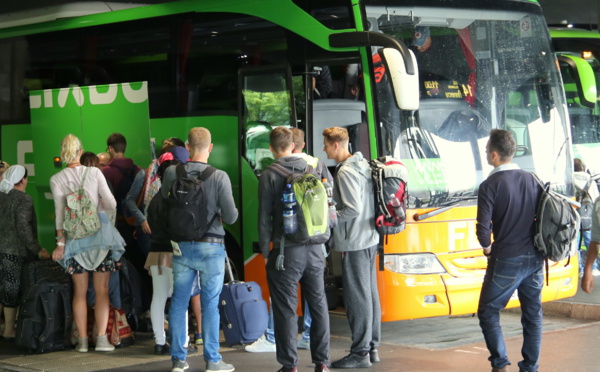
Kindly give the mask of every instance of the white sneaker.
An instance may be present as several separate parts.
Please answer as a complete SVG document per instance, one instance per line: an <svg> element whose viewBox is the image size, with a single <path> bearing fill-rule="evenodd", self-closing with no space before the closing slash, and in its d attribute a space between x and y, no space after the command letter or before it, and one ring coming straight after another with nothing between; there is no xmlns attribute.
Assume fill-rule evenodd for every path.
<svg viewBox="0 0 600 372"><path fill-rule="evenodd" d="M107 352L114 351L115 347L108 341L107 336L106 334L102 336L98 336L96 342L95 351Z"/></svg>
<svg viewBox="0 0 600 372"><path fill-rule="evenodd" d="M256 353L265 352L276 352L276 346L275 344L268 341L264 335L263 336L253 343L249 345L245 346L245 351L250 352Z"/></svg>
<svg viewBox="0 0 600 372"><path fill-rule="evenodd" d="M596 269L592 271L592 275L595 276L600 276L600 270Z"/></svg>
<svg viewBox="0 0 600 372"><path fill-rule="evenodd" d="M86 338L78 338L78 340L75 349L79 352L84 353L88 352L88 337L84 337Z"/></svg>
<svg viewBox="0 0 600 372"><path fill-rule="evenodd" d="M310 342L309 340L305 340L301 335L300 339L298 339L297 344L297 349L306 349L310 350Z"/></svg>

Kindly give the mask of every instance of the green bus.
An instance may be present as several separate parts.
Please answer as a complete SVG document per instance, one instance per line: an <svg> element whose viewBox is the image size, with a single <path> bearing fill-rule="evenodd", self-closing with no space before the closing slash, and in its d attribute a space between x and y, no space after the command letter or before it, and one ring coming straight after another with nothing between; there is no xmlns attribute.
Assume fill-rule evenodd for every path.
<svg viewBox="0 0 600 372"><path fill-rule="evenodd" d="M571 127L574 157L581 158L590 172L595 175L600 172L600 104L598 95L600 80L600 33L590 30L570 28L551 28L550 31L553 44L557 54L565 90Z"/></svg>
<svg viewBox="0 0 600 372"><path fill-rule="evenodd" d="M322 150L322 129L332 126L348 127L353 151L360 150L368 159L388 155L401 160L410 171L406 231L385 238L378 254L379 286L384 321L475 313L486 264L475 235L477 189L492 169L486 162L485 147L491 128L510 129L519 144L514 161L522 168L535 172L565 196L573 196L572 152L564 92L540 5L534 0L266 0L172 1L148 6L108 3L80 8L75 5L4 15L0 24L0 99L1 159L26 165L31 172L29 191L36 200L42 245L50 248L54 229L52 203L48 182L54 171L61 138L69 132L80 136L87 151L102 152L109 133L122 132L128 139L127 155L143 167L151 161L150 142L173 136L184 138L191 127L202 126L212 130L214 146L209 162L227 172L232 181L235 200L241 214L237 223L228 227L227 245L241 277L261 283L267 297L264 263L257 248L257 186L261 171L273 160L268 148L268 133L276 126L300 127L306 134L306 151L334 166ZM550 284L543 289L544 302L574 295L577 288L577 257L551 266ZM340 255L333 253L328 260L328 273L340 276ZM508 306L519 306L516 294Z"/></svg>

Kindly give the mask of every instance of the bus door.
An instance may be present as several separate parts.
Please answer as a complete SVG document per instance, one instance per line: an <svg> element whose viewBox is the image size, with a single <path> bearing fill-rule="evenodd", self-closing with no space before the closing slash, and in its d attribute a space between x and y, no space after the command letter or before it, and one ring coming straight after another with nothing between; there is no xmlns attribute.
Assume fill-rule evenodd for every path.
<svg viewBox="0 0 600 372"><path fill-rule="evenodd" d="M49 178L63 168L60 158L61 140L68 134L73 134L81 140L85 151L90 151L97 154L106 151L106 141L109 135L116 132L123 134L127 140L127 148L126 155L134 160L135 164L145 168L151 161L147 82L77 87L79 86L30 92L30 103L33 149L33 170L30 174L35 176L37 193L44 196L38 200L38 226L44 227L46 231L40 231L41 246L54 247L54 205L49 184Z"/></svg>
<svg viewBox="0 0 600 372"><path fill-rule="evenodd" d="M241 141L240 156L240 183L241 203L238 207L241 212L244 254L244 277L246 281L256 281L262 285L264 297L268 297L268 287L266 282L265 263L258 244L258 180L263 170L273 163L274 159L269 147L269 133L277 126L291 127L295 126L295 112L293 100L291 70L290 66L276 66L249 68L241 69L239 74L240 114L240 135Z"/></svg>

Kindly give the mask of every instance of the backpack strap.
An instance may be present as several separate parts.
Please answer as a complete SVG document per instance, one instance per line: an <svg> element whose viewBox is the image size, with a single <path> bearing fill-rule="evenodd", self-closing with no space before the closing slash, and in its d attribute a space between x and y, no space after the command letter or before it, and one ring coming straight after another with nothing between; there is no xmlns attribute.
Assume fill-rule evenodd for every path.
<svg viewBox="0 0 600 372"><path fill-rule="evenodd" d="M201 173L199 173L197 178L202 181L204 181L210 177L216 170L216 168L212 166L208 165ZM185 168L185 164L181 163L183 164L178 164L176 167L176 177L179 178L188 178L188 173Z"/></svg>
<svg viewBox="0 0 600 372"><path fill-rule="evenodd" d="M269 169L273 170L273 171L281 176L286 179L293 174L291 171L281 165L277 163L272 163L269 167Z"/></svg>
<svg viewBox="0 0 600 372"><path fill-rule="evenodd" d="M590 198L591 200L591 197L589 193L590 185L591 187L592 182L596 182L590 177L588 181L586 183L584 187L580 192L581 192L581 200L576 200L581 203L585 198L586 196Z"/></svg>
<svg viewBox="0 0 600 372"><path fill-rule="evenodd" d="M141 206L145 196L149 181L151 174L150 169L147 169L146 172L143 185L139 195L136 201L136 205L139 207Z"/></svg>
<svg viewBox="0 0 600 372"><path fill-rule="evenodd" d="M80 187L83 188L89 172L90 171L90 167L87 167L87 165L83 175Z"/></svg>
<svg viewBox="0 0 600 372"><path fill-rule="evenodd" d="M295 173L291 171L280 164L276 163L272 163L268 168L272 170L287 180L290 176L294 174ZM315 168L311 165L307 163L307 165L303 171L305 173L309 173L315 175L320 181L320 179L316 173Z"/></svg>
<svg viewBox="0 0 600 372"><path fill-rule="evenodd" d="M209 165L208 166L208 167L204 169L204 171L198 175L198 179L202 181L204 181L210 177L216 170L216 168Z"/></svg>

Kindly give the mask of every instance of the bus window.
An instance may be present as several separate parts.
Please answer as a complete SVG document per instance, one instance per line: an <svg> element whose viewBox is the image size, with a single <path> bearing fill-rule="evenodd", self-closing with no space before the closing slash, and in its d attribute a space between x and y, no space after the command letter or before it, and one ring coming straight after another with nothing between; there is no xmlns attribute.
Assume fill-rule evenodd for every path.
<svg viewBox="0 0 600 372"><path fill-rule="evenodd" d="M275 160L269 148L269 134L274 127L281 126L291 127L295 117L290 95L291 89L291 73L280 70L249 69L242 72L242 86L243 112L245 156L248 162L257 176Z"/></svg>

